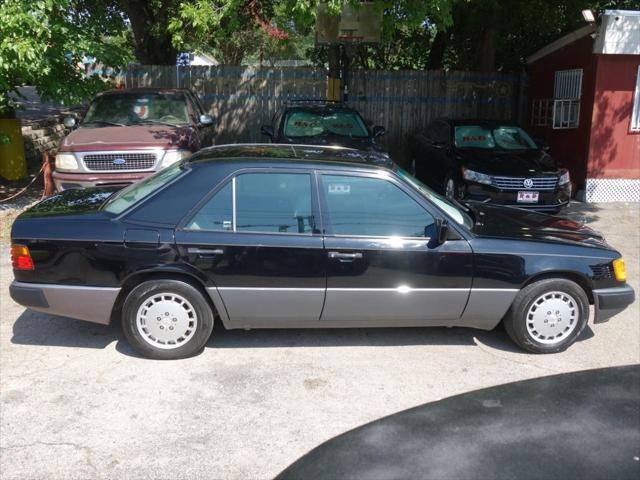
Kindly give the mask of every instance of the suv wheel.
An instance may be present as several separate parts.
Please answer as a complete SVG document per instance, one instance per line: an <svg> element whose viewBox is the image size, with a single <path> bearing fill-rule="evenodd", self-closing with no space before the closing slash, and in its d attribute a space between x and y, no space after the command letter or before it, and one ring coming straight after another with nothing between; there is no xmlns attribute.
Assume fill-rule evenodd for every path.
<svg viewBox="0 0 640 480"><path fill-rule="evenodd" d="M189 357L201 351L212 333L214 320L210 306L198 289L185 282L173 280L150 280L142 283L133 289L127 297L123 306L122 324L125 336L134 349L146 357L157 359L176 359Z"/></svg>
<svg viewBox="0 0 640 480"><path fill-rule="evenodd" d="M513 341L522 348L533 353L555 353L563 350L573 344L587 324L589 313L589 302L584 290L574 282L564 279L547 279L530 284L519 292L504 320L504 324L507 332Z"/></svg>

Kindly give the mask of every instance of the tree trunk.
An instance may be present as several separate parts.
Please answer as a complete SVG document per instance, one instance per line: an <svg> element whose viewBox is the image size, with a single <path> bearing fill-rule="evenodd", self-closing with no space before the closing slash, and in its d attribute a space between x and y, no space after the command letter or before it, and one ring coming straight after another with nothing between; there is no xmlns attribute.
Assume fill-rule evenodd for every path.
<svg viewBox="0 0 640 480"><path fill-rule="evenodd" d="M481 40L478 45L478 49L476 57L477 61L476 70L483 72L491 72L495 71L496 61L495 32L495 27L487 25L482 33Z"/></svg>
<svg viewBox="0 0 640 480"><path fill-rule="evenodd" d="M431 45L427 62L427 69L432 70L443 70L444 56L450 36L450 32L447 30L438 30Z"/></svg>
<svg viewBox="0 0 640 480"><path fill-rule="evenodd" d="M119 0L120 7L126 14L131 23L134 36L135 52L136 58L141 64L156 65L176 65L177 49L172 45L171 36L168 30L169 19L173 13L173 9L166 5L155 10L150 0Z"/></svg>

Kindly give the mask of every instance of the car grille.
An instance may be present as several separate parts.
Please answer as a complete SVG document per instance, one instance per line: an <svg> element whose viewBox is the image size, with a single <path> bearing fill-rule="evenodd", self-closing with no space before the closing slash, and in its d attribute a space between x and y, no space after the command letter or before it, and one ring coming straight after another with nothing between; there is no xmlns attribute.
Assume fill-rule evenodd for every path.
<svg viewBox="0 0 640 480"><path fill-rule="evenodd" d="M558 177L492 177L492 185L503 190L525 190L548 191L553 191L556 187L558 181ZM525 186L525 180L532 180L532 186Z"/></svg>
<svg viewBox="0 0 640 480"><path fill-rule="evenodd" d="M89 154L84 156L83 160L86 168L93 171L123 171L147 170L154 167L156 160L156 153L102 153L100 154Z"/></svg>
<svg viewBox="0 0 640 480"><path fill-rule="evenodd" d="M613 278L613 274L612 269L610 264L600 264L598 265L591 265L590 267L593 273L594 279L596 280L609 279Z"/></svg>

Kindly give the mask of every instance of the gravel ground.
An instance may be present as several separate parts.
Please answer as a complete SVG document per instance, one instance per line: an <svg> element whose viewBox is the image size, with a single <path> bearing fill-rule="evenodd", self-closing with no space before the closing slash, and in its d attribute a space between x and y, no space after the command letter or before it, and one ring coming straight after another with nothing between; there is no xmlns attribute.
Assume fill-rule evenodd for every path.
<svg viewBox="0 0 640 480"><path fill-rule="evenodd" d="M0 474L3 479L121 478L126 479L186 478L228 479L271 478L308 450L342 432L392 413L441 398L489 386L557 373L640 362L640 315L638 302L607 323L587 328L578 343L564 353L544 356L528 355L515 349L502 330L483 332L464 329L276 330L227 331L217 326L206 350L196 358L167 362L139 359L125 342L118 326L101 326L27 311L11 301L7 292L12 276L8 259L8 245L5 239L0 247L0 449ZM607 235L608 240L625 255L631 284L639 292L640 204L573 205L567 215L587 222ZM12 214L6 209L0 211L0 220Z"/></svg>

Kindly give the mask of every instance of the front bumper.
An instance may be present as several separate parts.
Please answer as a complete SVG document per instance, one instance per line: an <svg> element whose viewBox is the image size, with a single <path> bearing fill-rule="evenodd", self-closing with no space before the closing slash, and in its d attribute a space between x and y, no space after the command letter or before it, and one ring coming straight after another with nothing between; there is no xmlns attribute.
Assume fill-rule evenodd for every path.
<svg viewBox="0 0 640 480"><path fill-rule="evenodd" d="M501 190L493 186L473 183L467 183L465 200L472 200L492 204L496 204L536 210L557 210L569 204L571 197L571 190L570 183L559 187L552 191L539 191L539 200L535 203L521 203L517 201L518 191L510 190Z"/></svg>
<svg viewBox="0 0 640 480"><path fill-rule="evenodd" d="M116 300L121 288L81 286L71 285L41 284L13 281L9 288L11 298L17 303L36 311L73 318L106 325L110 323L111 315Z"/></svg>
<svg viewBox="0 0 640 480"><path fill-rule="evenodd" d="M620 287L606 288L593 290L595 313L594 323L601 323L607 321L612 317L622 311L628 306L634 302L635 298L635 292L631 286L627 285Z"/></svg>
<svg viewBox="0 0 640 480"><path fill-rule="evenodd" d="M151 171L128 173L66 173L54 171L53 178L57 191L61 191L65 190L91 187L112 186L119 186L123 187L130 184L138 181L156 172Z"/></svg>

